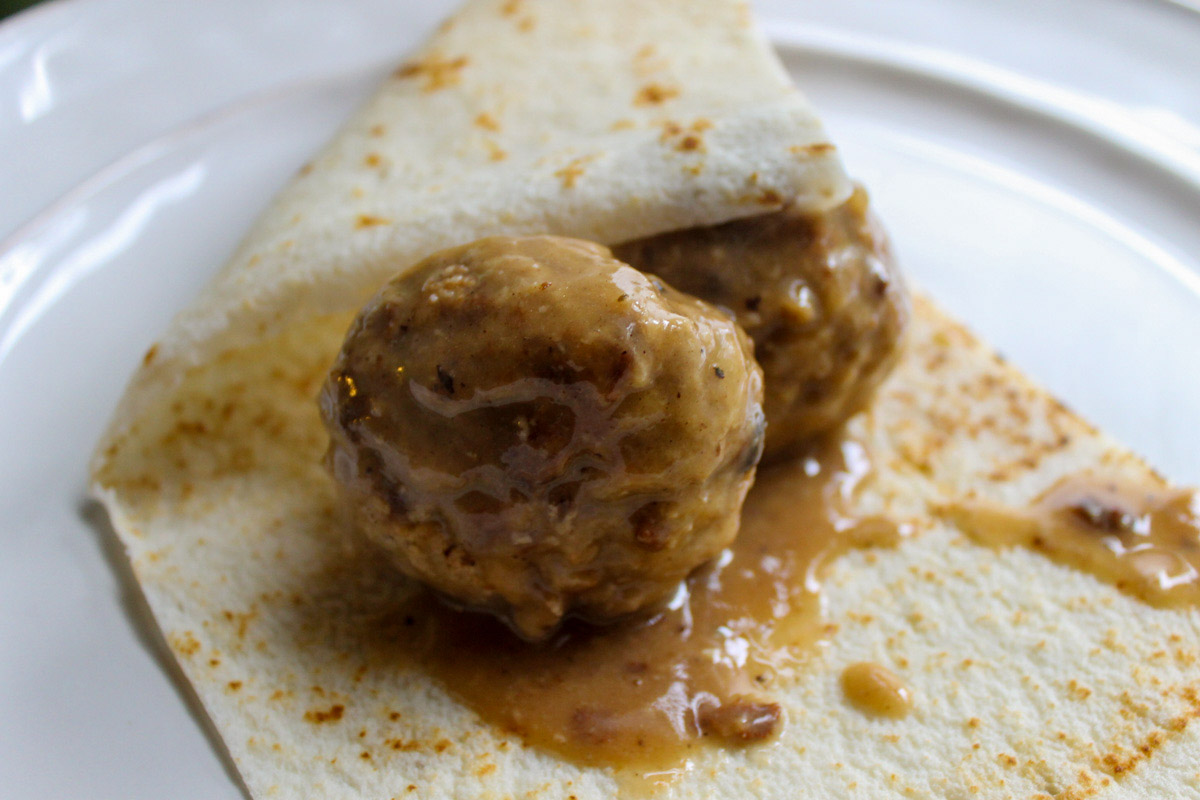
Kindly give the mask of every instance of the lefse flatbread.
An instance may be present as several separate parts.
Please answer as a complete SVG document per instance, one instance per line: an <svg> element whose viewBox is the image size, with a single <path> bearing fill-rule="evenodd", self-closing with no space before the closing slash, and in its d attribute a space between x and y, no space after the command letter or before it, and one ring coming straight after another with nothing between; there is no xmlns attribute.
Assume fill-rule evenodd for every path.
<svg viewBox="0 0 1200 800"><path fill-rule="evenodd" d="M472 2L386 82L380 93L279 197L227 267L148 354L95 457L94 481L163 632L220 733L253 797L611 797L621 776L554 758L484 724L424 672L403 667L406 625L393 611L412 589L347 531L320 460L327 441L313 401L355 307L391 273L440 248L492 233L555 233L612 242L769 211L790 197L816 212L844 200L850 185L817 123L738 3L546 2ZM658 792L664 797L1009 797L1182 797L1200 793L1200 736L1189 722L1200 713L1200 618L1194 611L1153 609L1092 578L1023 550L996 551L975 546L936 512L967 497L1021 506L1068 473L1097 468L1156 484L1149 469L1028 382L927 301L918 299L901 363L872 404L849 428L872 452L876 469L855 500L862 511L915 521L916 533L896 550L856 551L835 563L826 588L831 639L777 695L788 720L777 742L708 752ZM838 682L843 666L878 661L902 676L914 695L914 710L902 719L875 719L848 708Z"/></svg>

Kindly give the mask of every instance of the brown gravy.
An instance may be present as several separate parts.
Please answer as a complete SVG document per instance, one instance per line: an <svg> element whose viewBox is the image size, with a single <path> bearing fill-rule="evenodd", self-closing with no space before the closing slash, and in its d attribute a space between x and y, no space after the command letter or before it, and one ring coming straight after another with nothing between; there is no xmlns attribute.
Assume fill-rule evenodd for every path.
<svg viewBox="0 0 1200 800"><path fill-rule="evenodd" d="M415 659L486 721L521 736L526 742L580 764L612 766L644 773L681 768L696 749L715 744L736 745L769 738L783 726L782 709L769 698L770 687L786 679L812 646L826 634L818 597L823 566L851 547L895 543L900 527L884 520L855 518L848 510L848 501L870 469L863 447L849 440L830 440L794 462L761 471L744 509L741 531L732 549L688 579L668 607L648 620L630 621L599 629L574 625L540 647L524 643L489 617L452 611L427 595L408 608L406 622L416 629Z"/></svg>
<svg viewBox="0 0 1200 800"><path fill-rule="evenodd" d="M901 718L907 715L912 708L913 700L911 692L901 679L882 665L868 662L860 662L849 666L842 672L841 683L843 693L852 706L865 714L893 718Z"/></svg>
<svg viewBox="0 0 1200 800"><path fill-rule="evenodd" d="M964 503L948 508L949 516L963 531L980 543L995 546L1019 545L1031 548L1060 563L1081 569L1154 606L1171 607L1200 604L1200 497L1195 490L1150 487L1130 480L1084 473L1066 477L1040 496L1026 511L985 503Z"/></svg>

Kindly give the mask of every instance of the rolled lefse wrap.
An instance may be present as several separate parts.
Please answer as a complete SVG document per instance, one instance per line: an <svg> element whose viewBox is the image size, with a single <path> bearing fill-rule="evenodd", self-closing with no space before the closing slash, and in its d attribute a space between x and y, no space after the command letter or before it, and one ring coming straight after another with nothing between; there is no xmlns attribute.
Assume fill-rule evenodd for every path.
<svg viewBox="0 0 1200 800"><path fill-rule="evenodd" d="M443 24L428 43L398 65L372 98L276 198L232 258L159 339L116 416L114 435L161 382L170 385L183 371L317 316L357 309L388 277L432 252L488 235L555 234L611 244L676 229L712 224L781 208L785 202L818 213L847 199L852 186L813 109L791 82L742 2L723 1L643 3L597 2L469 2Z"/></svg>
<svg viewBox="0 0 1200 800"><path fill-rule="evenodd" d="M524 744L518 733L485 723L430 674L407 663L410 625L394 613L417 588L356 544L321 459L329 442L315 400L354 313L385 281L434 252L485 236L554 234L609 244L791 208L818 215L844 203L854 190L813 109L797 91L742 3L725 0L471 0L386 78L377 93L275 199L224 268L148 350L95 453L91 477L161 630L253 797L608 798L629 787L618 770L576 763ZM1153 608L1089 576L1022 549L997 551L974 545L940 509L963 498L1012 505L1026 504L1065 475L1095 467L1155 485L1163 483L1148 468L1029 382L924 299L917 298L900 363L865 412L851 419L846 432L869 452L873 470L852 501L863 511L905 520L912 534L898 549L851 553L833 564L825 588L829 646L814 651L774 689L787 725L762 747L700 749L659 789L663 797L1000 796L1180 796L1194 790L1200 704L1200 620L1194 610ZM847 709L836 679L843 666L883 660L908 683L914 704L908 717L883 721Z"/></svg>

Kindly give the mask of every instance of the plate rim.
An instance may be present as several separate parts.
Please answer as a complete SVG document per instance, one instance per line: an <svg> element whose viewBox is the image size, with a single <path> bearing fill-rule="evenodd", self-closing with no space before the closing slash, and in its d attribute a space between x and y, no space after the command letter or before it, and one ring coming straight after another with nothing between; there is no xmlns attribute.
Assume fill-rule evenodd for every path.
<svg viewBox="0 0 1200 800"><path fill-rule="evenodd" d="M175 141L189 137L221 121L245 112L258 105L294 91L303 91L321 80L346 80L357 72L364 75L375 67L317 79L302 79L279 84L195 117L188 122L150 139L93 172L47 206L41 209L15 229L0 236L0 259L23 238L37 233L52 217L115 180L128 170L142 163L139 159L148 155L151 150L169 146ZM17 14L0 24L0 36L12 27L11 23L21 21L23 17L47 15L55 9L67 9L84 5L103 5L111 0L47 0L40 4ZM213 747L227 773L238 775L223 747ZM1159 3L1182 4L1190 0L1155 0ZM0 326L0 339L7 333L7 326ZM1193 8L1189 4L1188 9L1200 14L1200 6ZM203 719L208 720L207 713L201 708ZM5 363L0 355L0 370ZM770 24L770 20L764 20L764 28ZM1193 188L1200 193L1200 183ZM6 313L6 309L0 308L0 314ZM195 717L195 706L190 709Z"/></svg>

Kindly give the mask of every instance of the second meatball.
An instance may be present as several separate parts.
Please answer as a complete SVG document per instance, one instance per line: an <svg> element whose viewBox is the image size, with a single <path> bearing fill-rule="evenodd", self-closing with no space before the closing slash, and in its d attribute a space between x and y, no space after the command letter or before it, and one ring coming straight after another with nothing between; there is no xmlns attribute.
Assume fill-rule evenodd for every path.
<svg viewBox="0 0 1200 800"><path fill-rule="evenodd" d="M332 439L326 460L367 535L390 551L401 568L462 606L495 612L526 638L541 639L569 615L602 622L664 600L687 574L731 543L763 444L762 379L747 337L726 314L614 259L606 247L558 237L494 238L437 253L387 285L355 319L321 396L321 410Z"/></svg>
<svg viewBox="0 0 1200 800"><path fill-rule="evenodd" d="M618 257L636 267L659 275L676 287L732 311L754 341L755 355L763 370L765 385L764 408L768 424L765 460L792 455L811 438L832 429L863 407L894 362L907 313L906 295L885 234L870 211L866 193L860 188L841 206L823 215L805 215L789 210L739 220L711 227L689 229L624 244L613 249Z"/></svg>

